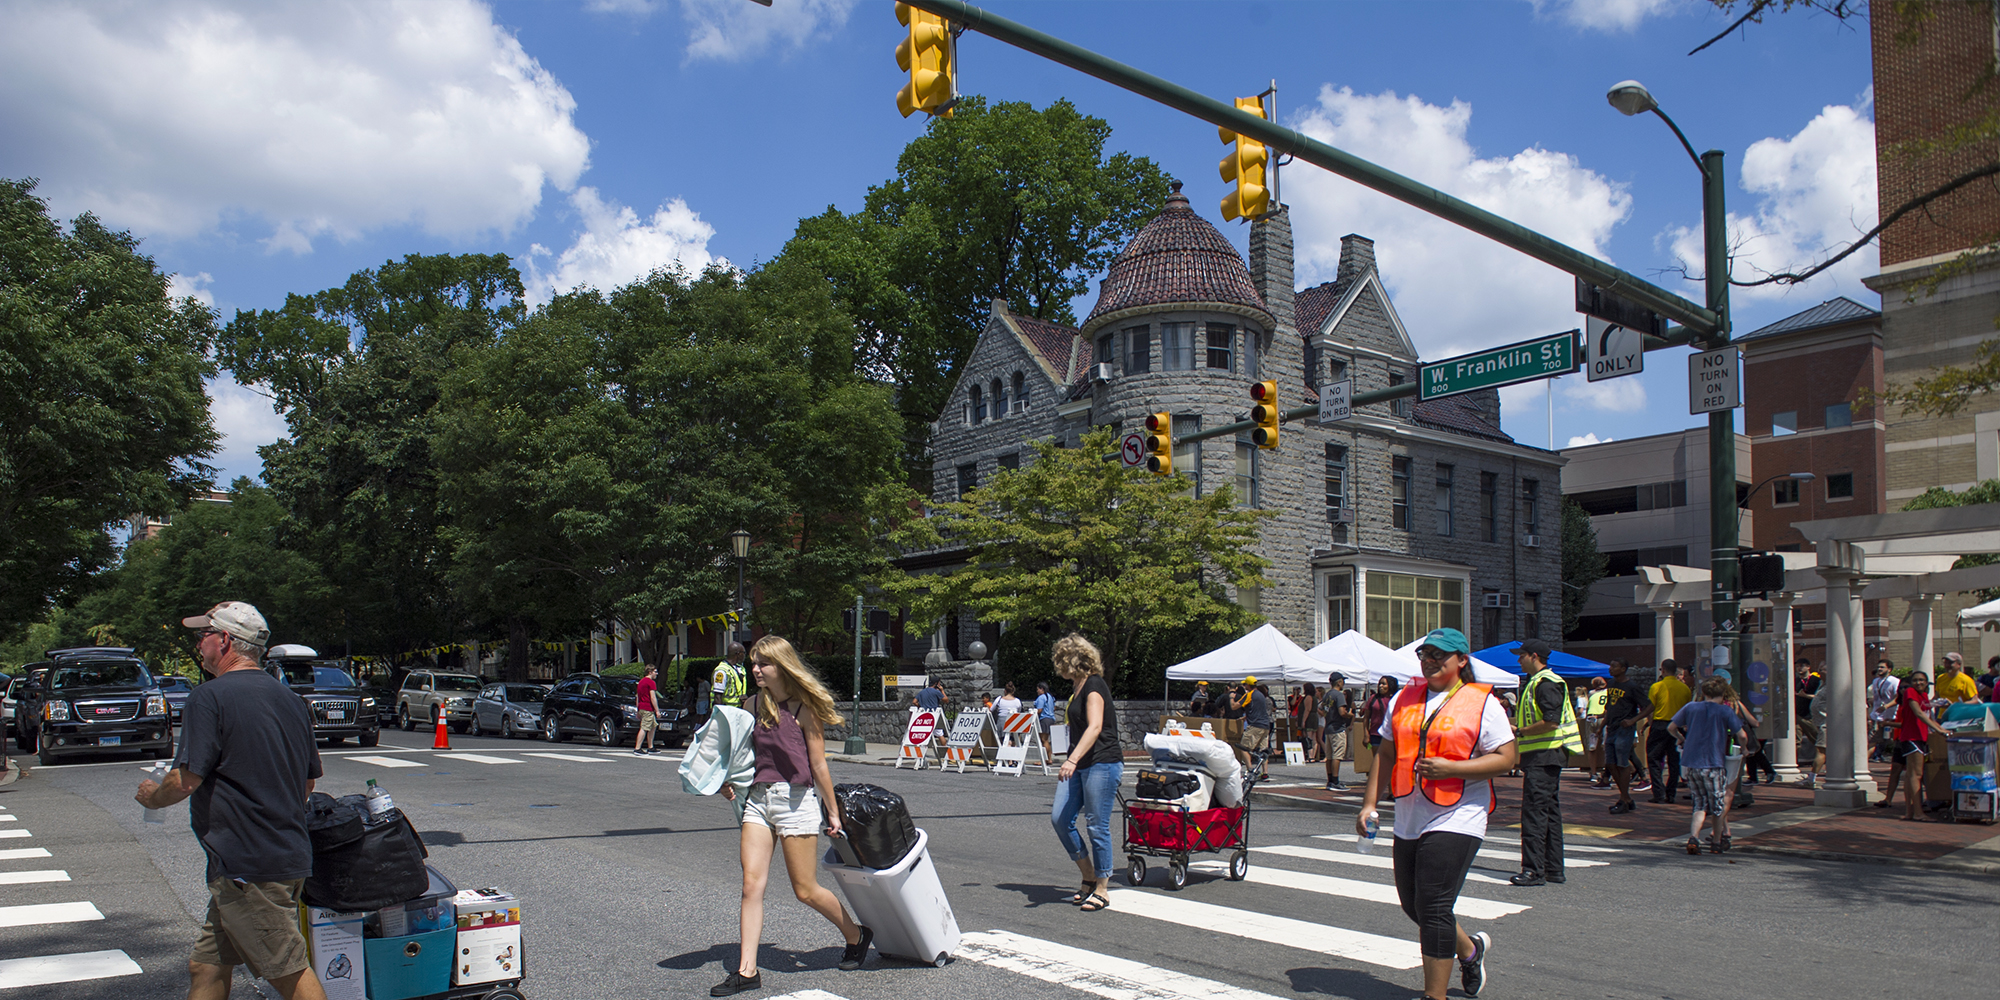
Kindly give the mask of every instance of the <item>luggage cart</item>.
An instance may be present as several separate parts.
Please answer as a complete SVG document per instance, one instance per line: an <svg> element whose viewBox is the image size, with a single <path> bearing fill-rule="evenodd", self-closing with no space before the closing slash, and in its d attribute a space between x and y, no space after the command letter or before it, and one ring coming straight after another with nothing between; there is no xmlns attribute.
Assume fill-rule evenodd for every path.
<svg viewBox="0 0 2000 1000"><path fill-rule="evenodd" d="M1118 797L1124 816L1124 849L1128 861L1127 884L1139 887L1147 876L1146 858L1167 858L1168 888L1177 891L1185 887L1190 859L1195 853L1229 853L1227 879L1240 882L1248 872L1248 821L1251 793L1263 774L1271 749L1251 753L1252 762L1244 784L1241 805L1190 811L1183 806L1135 807L1120 790Z"/></svg>
<svg viewBox="0 0 2000 1000"><path fill-rule="evenodd" d="M1996 781L1996 748L2000 748L2000 740L1990 737L1948 737L1946 741L1950 785L1952 796L1950 815L1957 822L1975 821L1990 824L2000 819L2000 781Z"/></svg>

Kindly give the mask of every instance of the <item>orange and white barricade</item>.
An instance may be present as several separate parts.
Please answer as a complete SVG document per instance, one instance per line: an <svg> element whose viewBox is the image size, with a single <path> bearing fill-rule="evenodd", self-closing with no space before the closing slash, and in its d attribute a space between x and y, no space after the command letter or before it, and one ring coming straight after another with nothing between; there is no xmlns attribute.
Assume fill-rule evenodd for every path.
<svg viewBox="0 0 2000 1000"><path fill-rule="evenodd" d="M937 742L942 715L941 711L912 707L895 766L899 770L907 761L920 771L932 746Z"/></svg>
<svg viewBox="0 0 2000 1000"><path fill-rule="evenodd" d="M1051 773L1050 760L1040 738L1036 714L1031 710L1008 715L995 721L995 727L1005 744L998 749L996 762L992 769L997 773L1020 775L1031 751L1045 776Z"/></svg>

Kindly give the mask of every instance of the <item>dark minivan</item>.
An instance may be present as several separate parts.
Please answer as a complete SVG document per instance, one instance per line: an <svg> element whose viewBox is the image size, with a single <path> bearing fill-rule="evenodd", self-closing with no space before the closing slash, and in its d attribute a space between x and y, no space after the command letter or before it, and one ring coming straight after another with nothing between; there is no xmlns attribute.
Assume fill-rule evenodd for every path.
<svg viewBox="0 0 2000 1000"><path fill-rule="evenodd" d="M88 647L52 650L37 691L42 717L38 741L40 763L51 766L69 757L110 753L142 752L159 759L172 756L174 743L167 701L151 671L133 649L120 647Z"/></svg>

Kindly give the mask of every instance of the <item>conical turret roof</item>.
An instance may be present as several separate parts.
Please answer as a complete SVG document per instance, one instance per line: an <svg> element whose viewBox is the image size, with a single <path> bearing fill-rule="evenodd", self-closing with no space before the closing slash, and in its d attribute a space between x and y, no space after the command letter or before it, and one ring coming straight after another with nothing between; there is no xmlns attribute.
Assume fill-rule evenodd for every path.
<svg viewBox="0 0 2000 1000"><path fill-rule="evenodd" d="M1193 211L1176 181L1162 211L1120 253L1101 282L1099 298L1082 329L1086 336L1103 324L1132 309L1179 303L1212 303L1237 306L1250 311L1268 325L1271 321L1268 308L1257 292L1246 265L1234 247L1212 224Z"/></svg>

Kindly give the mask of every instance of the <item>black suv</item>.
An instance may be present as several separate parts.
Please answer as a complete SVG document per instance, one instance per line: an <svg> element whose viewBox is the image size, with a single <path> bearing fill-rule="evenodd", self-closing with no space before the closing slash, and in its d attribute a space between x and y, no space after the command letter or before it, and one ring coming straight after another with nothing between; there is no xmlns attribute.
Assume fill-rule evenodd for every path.
<svg viewBox="0 0 2000 1000"><path fill-rule="evenodd" d="M41 764L54 765L64 758L89 754L143 752L160 759L172 756L174 745L167 701L155 678L133 649L118 647L87 647L47 651L50 662L37 686L42 718L38 741Z"/></svg>
<svg viewBox="0 0 2000 1000"><path fill-rule="evenodd" d="M262 664L265 670L291 687L306 703L312 717L315 738L331 746L352 737L363 747L373 747L379 744L379 717L373 692L364 688L336 661L315 656L268 656Z"/></svg>
<svg viewBox="0 0 2000 1000"><path fill-rule="evenodd" d="M15 703L11 723L17 747L21 753L33 753L37 749L46 698L43 686L50 663L45 660L27 664L10 689L7 697Z"/></svg>
<svg viewBox="0 0 2000 1000"><path fill-rule="evenodd" d="M593 734L600 745L609 747L629 744L638 724L637 679L632 677L606 677L590 674L577 674L564 679L551 690L542 706L542 734L551 742L561 742L571 733ZM685 746L693 736L692 722L680 708L670 707L672 700L663 694L660 700L663 707L657 718L656 741L671 747Z"/></svg>

